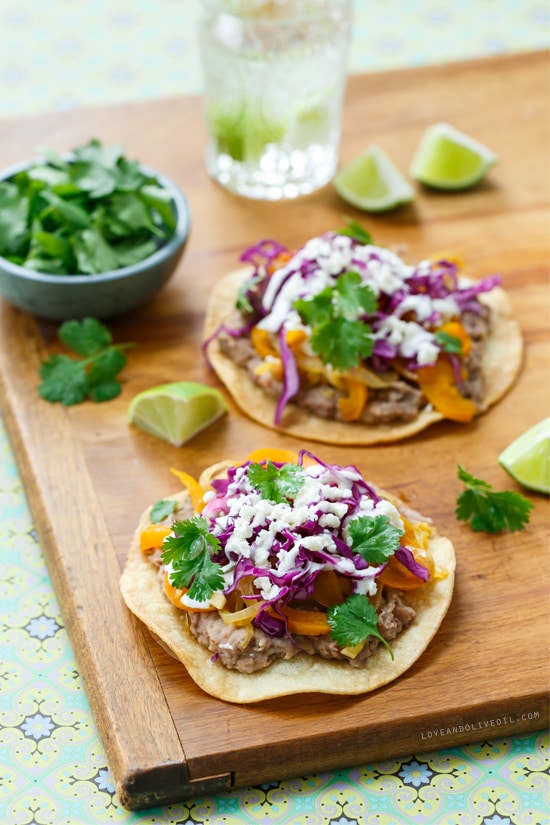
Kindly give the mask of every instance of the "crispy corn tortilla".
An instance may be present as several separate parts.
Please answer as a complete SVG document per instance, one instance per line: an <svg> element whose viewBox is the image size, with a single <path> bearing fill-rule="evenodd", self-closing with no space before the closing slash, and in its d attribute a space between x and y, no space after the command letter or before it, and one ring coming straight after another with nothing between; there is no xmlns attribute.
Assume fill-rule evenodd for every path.
<svg viewBox="0 0 550 825"><path fill-rule="evenodd" d="M443 420L444 416L430 407L425 408L412 422L372 425L361 423L322 419L290 402L285 408L281 425L273 423L277 402L252 381L247 372L222 352L214 339L208 347L208 357L215 371L243 412L262 425L297 437L330 444L367 445L399 441L423 430L432 424ZM482 365L486 390L483 412L496 403L513 384L521 366L523 353L523 345L520 327L513 315L512 308L505 291L497 287L489 293L482 294L479 300L492 308L490 335L485 343ZM251 269L247 267L229 273L216 284L210 297L205 320L204 336L207 341L233 312L239 289L251 274Z"/></svg>
<svg viewBox="0 0 550 825"><path fill-rule="evenodd" d="M407 601L416 611L415 620L392 642L393 660L384 645L380 645L362 669L350 667L346 662L325 660L302 652L289 661L278 660L263 670L249 674L227 669L220 663L212 661L212 654L196 640L187 628L185 612L172 605L162 591L156 570L140 550L139 537L144 528L150 523L150 507L142 515L132 542L120 585L123 597L130 610L144 623L165 649L182 662L195 683L207 693L221 700L236 703L251 703L287 695L311 692L345 695L357 695L372 691L394 680L410 667L423 653L436 633L450 605L454 586L455 562L454 548L449 540L436 534L431 538L429 546L437 568L447 571L447 577L407 593ZM184 505L189 497L185 490L171 498ZM389 498L395 503L395 499L382 491L377 491Z"/></svg>

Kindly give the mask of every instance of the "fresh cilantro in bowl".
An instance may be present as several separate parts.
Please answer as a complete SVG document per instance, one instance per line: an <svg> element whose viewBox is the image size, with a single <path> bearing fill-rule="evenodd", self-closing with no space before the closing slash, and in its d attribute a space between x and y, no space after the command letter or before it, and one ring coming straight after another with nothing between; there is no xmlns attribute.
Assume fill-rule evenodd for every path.
<svg viewBox="0 0 550 825"><path fill-rule="evenodd" d="M40 152L40 159L15 172L11 178L0 182L0 255L12 263L33 271L59 275L95 275L131 266L149 257L173 236L177 222L172 195L156 175L136 161L127 159L119 145L104 146L95 139L77 148L67 157L45 149Z"/></svg>

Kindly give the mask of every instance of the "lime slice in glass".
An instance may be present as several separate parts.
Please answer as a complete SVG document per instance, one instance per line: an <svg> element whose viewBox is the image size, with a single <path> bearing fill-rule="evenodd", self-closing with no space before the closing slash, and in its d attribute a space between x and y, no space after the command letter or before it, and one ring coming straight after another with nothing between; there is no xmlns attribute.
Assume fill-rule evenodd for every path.
<svg viewBox="0 0 550 825"><path fill-rule="evenodd" d="M227 410L225 399L219 390L197 382L187 382L183 381L156 386L136 395L130 403L127 418L129 423L146 432L165 440L175 446L180 446L221 417Z"/></svg>
<svg viewBox="0 0 550 825"><path fill-rule="evenodd" d="M411 185L407 182L388 157L378 146L371 145L364 152L341 169L333 179L333 185L340 196L348 203L364 211L376 212L388 210L413 200L415 194Z"/></svg>
<svg viewBox="0 0 550 825"><path fill-rule="evenodd" d="M498 160L496 154L484 145L446 123L437 123L426 130L415 152L410 169L410 175L421 183L435 188L447 190L461 190L477 184Z"/></svg>
<svg viewBox="0 0 550 825"><path fill-rule="evenodd" d="M528 430L511 443L498 457L499 464L520 484L530 489L548 494L550 493L550 418L546 418Z"/></svg>

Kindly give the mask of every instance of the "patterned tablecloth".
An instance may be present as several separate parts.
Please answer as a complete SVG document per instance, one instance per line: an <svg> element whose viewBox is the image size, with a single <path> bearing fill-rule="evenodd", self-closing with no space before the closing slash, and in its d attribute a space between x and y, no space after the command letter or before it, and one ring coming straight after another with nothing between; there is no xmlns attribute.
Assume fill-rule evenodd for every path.
<svg viewBox="0 0 550 825"><path fill-rule="evenodd" d="M106 761L37 539L14 458L0 419L0 602L1 606L0 715L0 825L87 825L94 823L257 825L400 825L422 823L437 825L543 825L550 822L548 737L546 732L508 739L505 719L487 719L488 741L467 747L445 749L444 732L434 732L434 752L226 793L139 813L128 813L118 803ZM118 0L51 0L47 3L3 0L0 4L0 117L52 109L194 92L200 88L193 28L198 0L141 0L129 3ZM547 46L549 7L543 0L464 0L459 4L429 0L356 0L351 71L382 69Z"/></svg>

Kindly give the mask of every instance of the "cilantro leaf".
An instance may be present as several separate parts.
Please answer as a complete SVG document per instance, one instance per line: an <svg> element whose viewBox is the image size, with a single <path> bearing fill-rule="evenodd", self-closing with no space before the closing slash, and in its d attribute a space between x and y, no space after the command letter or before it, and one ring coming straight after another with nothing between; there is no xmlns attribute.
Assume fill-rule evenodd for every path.
<svg viewBox="0 0 550 825"><path fill-rule="evenodd" d="M345 228L338 230L336 234L346 235L359 242L367 245L373 243L372 237L357 221L349 220Z"/></svg>
<svg viewBox="0 0 550 825"><path fill-rule="evenodd" d="M63 354L54 354L40 366L40 376L43 382L39 387L39 394L45 400L52 402L59 402L66 406L70 406L79 403L84 400L87 394L87 383L86 368L83 362L74 360Z"/></svg>
<svg viewBox="0 0 550 825"><path fill-rule="evenodd" d="M161 558L166 565L171 564L172 569L170 580L174 587L188 590L187 594L190 599L206 602L215 591L223 589L224 579L220 565L212 561L210 551L218 552L220 545L219 540L209 532L207 520L200 516L195 516L191 519L176 522L173 526L174 535L169 536L164 540Z"/></svg>
<svg viewBox="0 0 550 825"><path fill-rule="evenodd" d="M450 335L450 334L444 331L439 331L435 333L436 343L440 345L443 351L453 354L460 354L462 351L462 342L458 337Z"/></svg>
<svg viewBox="0 0 550 825"><path fill-rule="evenodd" d="M349 535L352 541L351 547L356 552L360 553L370 564L377 565L382 564L390 558L400 546L400 539L402 531L390 524L388 517L384 515L361 515L350 520L348 527Z"/></svg>
<svg viewBox="0 0 550 825"><path fill-rule="evenodd" d="M294 307L298 312L305 323L312 327L318 326L330 321L333 315L333 288L327 287L309 299L296 299L294 303Z"/></svg>
<svg viewBox="0 0 550 825"><path fill-rule="evenodd" d="M97 351L90 362L88 373L88 378L90 385L98 384L110 379L121 371L128 361L123 351L113 346L110 346L100 351Z"/></svg>
<svg viewBox="0 0 550 825"><path fill-rule="evenodd" d="M88 394L90 399L95 402L100 403L111 400L119 395L121 391L121 386L119 382L114 379L107 379L91 384L89 387Z"/></svg>
<svg viewBox="0 0 550 825"><path fill-rule="evenodd" d="M55 354L42 364L40 368L41 383L38 389L41 397L49 402L59 402L68 407L81 402L88 397L97 402L107 401L117 396L122 389L116 377L128 361L123 351L129 344L113 345L110 331L96 319L86 318L81 321L71 320L61 325L58 333L60 340L83 358L74 359L64 354Z"/></svg>
<svg viewBox="0 0 550 825"><path fill-rule="evenodd" d="M251 313L255 310L248 296L254 292L256 286L266 279L266 275L262 273L258 273L258 274L250 278L243 284L239 287L236 306L242 313Z"/></svg>
<svg viewBox="0 0 550 825"><path fill-rule="evenodd" d="M58 335L61 341L68 347L80 355L85 356L91 355L109 346L112 342L112 337L110 331L100 322L93 318L86 318L81 321L71 320L64 322L59 329Z"/></svg>
<svg viewBox="0 0 550 825"><path fill-rule="evenodd" d="M304 474L301 467L291 464L284 464L279 468L268 459L266 465L255 463L250 464L247 471L247 475L252 485L261 492L262 497L275 503L283 503L293 499L304 483Z"/></svg>
<svg viewBox="0 0 550 825"><path fill-rule="evenodd" d="M462 466L458 464L458 477L466 485L466 489L458 496L455 511L457 519L469 522L473 530L478 532L497 533L506 530L513 532L522 530L529 521L531 508L535 507L532 502L519 493L512 491L496 492L489 483L476 477L465 470Z"/></svg>
<svg viewBox="0 0 550 825"><path fill-rule="evenodd" d="M175 500L163 499L154 503L151 508L149 515L150 520L154 524L158 523L174 513L177 507L177 503Z"/></svg>
<svg viewBox="0 0 550 825"><path fill-rule="evenodd" d="M361 358L367 358L372 352L374 343L369 326L360 321L349 321L342 317L338 317L332 320L313 328L310 341L313 351L320 356L325 363L329 363L336 369L342 371L349 370L356 366Z"/></svg>
<svg viewBox="0 0 550 825"><path fill-rule="evenodd" d="M378 615L375 608L366 596L361 594L352 594L345 601L330 608L327 614L327 620L331 630L331 636L341 648L354 646L366 641L369 636L373 636L379 639L388 649L393 660L393 652L390 646L380 633L378 629Z"/></svg>
<svg viewBox="0 0 550 825"><path fill-rule="evenodd" d="M363 313L367 314L376 312L377 306L377 301L376 296L370 285L362 283L361 274L351 271L342 274L338 279L335 286L335 298L338 314L348 318L353 319Z"/></svg>
<svg viewBox="0 0 550 825"><path fill-rule="evenodd" d="M337 279L334 287L328 287L309 299L297 299L293 305L304 322L312 328L310 341L313 351L320 356L324 363L329 363L336 369L342 371L350 370L358 364L361 358L366 358L372 354L374 342L369 325L361 320L361 316L375 312L377 305L376 297L370 286L363 284L359 272L343 272Z"/></svg>
<svg viewBox="0 0 550 825"><path fill-rule="evenodd" d="M146 258L173 235L177 223L171 195L156 178L145 172L136 161L126 160L119 145L104 146L96 139L75 149L70 160L46 149L40 150L40 159L0 185L0 255L15 263L38 271L65 275L82 274L92 275L112 270Z"/></svg>

